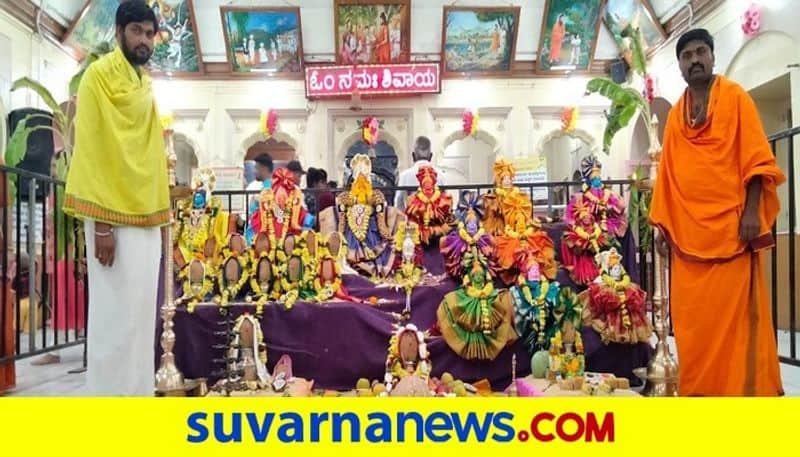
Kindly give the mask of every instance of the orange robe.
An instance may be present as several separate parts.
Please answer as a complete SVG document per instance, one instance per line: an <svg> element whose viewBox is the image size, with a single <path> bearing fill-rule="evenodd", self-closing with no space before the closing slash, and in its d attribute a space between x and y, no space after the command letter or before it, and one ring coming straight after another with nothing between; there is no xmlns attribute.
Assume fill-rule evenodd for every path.
<svg viewBox="0 0 800 457"><path fill-rule="evenodd" d="M562 43L566 32L564 22L557 21L553 27L551 34L550 43L550 48L549 59L550 63L558 63L560 60L560 56L562 48Z"/></svg>
<svg viewBox="0 0 800 457"><path fill-rule="evenodd" d="M753 101L739 85L717 75L711 88L706 123L694 129L685 121L689 95L687 91L671 111L666 125L662 156L655 187L650 216L651 222L662 229L672 248L670 302L679 363L679 391L681 395L704 396L774 396L782 393L778 356L772 328L772 317L762 271L761 251L774 245L770 232L779 210L779 202L776 189L785 179L770 149ZM738 239L739 223L745 205L747 184L756 175L762 178L762 190L759 206L760 236L748 244Z"/></svg>
<svg viewBox="0 0 800 457"><path fill-rule="evenodd" d="M381 64L390 63L390 51L389 30L388 25L380 25L380 29L378 37L376 41L375 54L376 62Z"/></svg>

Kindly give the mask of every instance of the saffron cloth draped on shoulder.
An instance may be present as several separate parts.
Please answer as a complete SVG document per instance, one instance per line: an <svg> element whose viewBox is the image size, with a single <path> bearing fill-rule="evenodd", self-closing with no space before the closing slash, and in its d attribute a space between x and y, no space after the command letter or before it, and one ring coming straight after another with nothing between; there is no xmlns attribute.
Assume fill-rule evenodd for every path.
<svg viewBox="0 0 800 457"><path fill-rule="evenodd" d="M754 176L762 176L762 188L759 210L761 225L759 236L749 244L756 252L774 245L770 231L780 209L776 187L786 181L769 146L754 102L738 84L717 75L710 91L706 123L694 129L684 119L687 100L686 93L670 112L665 130L663 150L650 213L650 222L663 229L673 248L683 257L703 261L728 260L744 252L748 246L739 239L738 227L745 206L747 185Z"/></svg>
<svg viewBox="0 0 800 457"><path fill-rule="evenodd" d="M774 396L783 393L768 293L762 276L763 263L760 251L773 245L770 230L780 209L776 187L785 180L769 147L754 102L739 85L719 75L711 86L705 123L695 128L686 122L687 92L670 112L664 135L663 154L656 182L650 216L651 222L661 228L672 247L670 270L670 307L679 361L679 393L684 396ZM750 179L761 176L762 187L758 209L760 222L759 237L747 243L739 239L739 228L747 197L747 189Z"/></svg>
<svg viewBox="0 0 800 457"><path fill-rule="evenodd" d="M71 216L118 225L147 227L166 225L170 219L169 187L162 129L152 90L152 81L148 75L137 73L119 48L103 57L88 68L82 80L78 93L75 129L76 137L74 152L67 179L64 212Z"/></svg>

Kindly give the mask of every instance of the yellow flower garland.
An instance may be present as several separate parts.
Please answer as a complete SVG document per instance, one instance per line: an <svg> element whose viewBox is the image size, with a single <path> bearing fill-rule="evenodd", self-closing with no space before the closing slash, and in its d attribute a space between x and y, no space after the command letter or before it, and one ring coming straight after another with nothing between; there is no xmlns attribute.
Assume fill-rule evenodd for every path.
<svg viewBox="0 0 800 457"><path fill-rule="evenodd" d="M179 274L179 280L181 278L183 295L179 300L182 302L188 300L187 305L187 313L193 313L196 306L200 301L204 300L207 295L213 290L214 284L209 275L205 274L205 265L201 290L196 293L195 292L192 287L191 282L188 277L189 267L192 263L188 263Z"/></svg>
<svg viewBox="0 0 800 457"><path fill-rule="evenodd" d="M543 278L540 281L540 294L534 299L531 292L530 287L524 277L520 275L518 283L525 299L528 303L537 305L539 309L538 316L538 327L537 342L543 345L544 341L545 328L546 322L545 299L550 287L549 282Z"/></svg>
<svg viewBox="0 0 800 457"><path fill-rule="evenodd" d="M223 251L223 259L220 263L217 274L217 279L221 293L219 300L220 306L224 307L228 305L230 299L235 298L243 286L248 282L249 278L248 258L247 254L243 254L233 251L226 247ZM225 267L230 259L235 259L239 265L241 274L239 279L235 284L224 287L225 281Z"/></svg>
<svg viewBox="0 0 800 457"><path fill-rule="evenodd" d="M485 230L481 226L474 236L471 236L466 230L465 224L462 222L458 222L458 233L461 239L468 243L468 245L475 245L485 234Z"/></svg>

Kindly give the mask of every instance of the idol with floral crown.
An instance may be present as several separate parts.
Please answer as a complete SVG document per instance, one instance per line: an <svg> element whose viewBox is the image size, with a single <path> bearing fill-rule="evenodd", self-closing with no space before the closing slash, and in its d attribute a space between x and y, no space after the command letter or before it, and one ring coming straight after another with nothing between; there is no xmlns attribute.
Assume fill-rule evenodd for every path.
<svg viewBox="0 0 800 457"><path fill-rule="evenodd" d="M192 183L192 197L178 201L174 226L175 230L175 251L174 256L178 267L181 268L194 259L212 261L219 248L219 242L223 240L227 234L224 230L220 235L222 240L218 240L218 233L221 229L220 225L224 222L221 217L224 213L221 209L221 200L217 197L212 197L216 182L216 177L211 169L202 169L197 172Z"/></svg>
<svg viewBox="0 0 800 457"><path fill-rule="evenodd" d="M375 279L388 277L395 266L395 255L393 247L395 225L398 220L397 214L388 208L384 195L379 191L373 190L371 180L371 160L366 154L357 154L351 160L350 165L353 172L354 180L349 190L338 195L336 199L336 211L332 218L330 212L333 208L326 209L320 216L320 229L324 237L335 229L342 235L346 244L346 257L348 264L360 273ZM404 217L401 212L400 218Z"/></svg>
<svg viewBox="0 0 800 457"><path fill-rule="evenodd" d="M604 187L601 177L602 166L595 156L589 156L582 161L581 170L584 181L582 193L573 196L567 206L565 213L565 222L569 225L562 236L561 251L562 263L576 284L586 285L593 281L600 273L594 257L598 254L612 247L620 247L619 239L625 234L627 227L624 202L619 195Z"/></svg>
<svg viewBox="0 0 800 457"><path fill-rule="evenodd" d="M464 192L461 197L456 212L458 222L448 235L440 240L440 251L444 259L445 270L452 278L460 282L465 274L464 261L465 256L469 253L474 257L481 256L485 259L489 271L493 276L495 269L495 244L491 235L483 228L481 220L485 211L483 198L472 192Z"/></svg>
<svg viewBox="0 0 800 457"><path fill-rule="evenodd" d="M606 344L610 342L628 344L634 344L648 341L652 333L652 328L646 314L646 293L637 285L631 281L622 264L622 257L614 247L609 250L598 254L597 262L600 267L601 274L580 296L584 304L583 323L590 326L600 334L602 341Z"/></svg>
<svg viewBox="0 0 800 457"><path fill-rule="evenodd" d="M531 198L512 183L516 172L512 164L499 158L494 164L495 188L493 193L484 197L486 201L486 211L483 224L494 236L497 249L498 276L508 286L516 283L519 275L524 275L528 270L531 262L537 262L542 275L551 280L556 278L557 268L553 241L542 228L541 221L533 217Z"/></svg>
<svg viewBox="0 0 800 457"><path fill-rule="evenodd" d="M517 334L514 327L514 308L510 293L506 290L496 291L486 265L478 259L469 255L465 258L466 270L461 287L447 294L437 310L437 321L439 330L451 349L465 359L476 360L494 360L507 345L517 340Z"/></svg>
<svg viewBox="0 0 800 457"><path fill-rule="evenodd" d="M533 355L537 350L546 349L548 344L548 331L552 326L552 309L556 307L559 294L559 282L551 282L541 275L537 262L531 262L525 274L519 276L516 284L510 289L515 305L515 327L529 353Z"/></svg>
<svg viewBox="0 0 800 457"><path fill-rule="evenodd" d="M438 242L439 238L449 232L453 224L452 203L452 196L440 190L437 184L437 173L432 166L421 166L418 171L416 176L419 183L419 188L415 193L408 197L405 212L407 219L418 225L420 232L420 239L423 245L428 245L432 242Z"/></svg>
<svg viewBox="0 0 800 457"><path fill-rule="evenodd" d="M218 254L229 233L229 215L221 210L221 202L218 197L211 197L216 181L214 173L209 168L197 171L192 183L192 197L178 201L174 226L174 235L173 258L175 263L180 295L176 304L186 305L191 312L196 304L210 299L215 289L215 282L219 263Z"/></svg>
<svg viewBox="0 0 800 457"><path fill-rule="evenodd" d="M304 224L308 223L308 218L313 218L302 205L304 195L297 185L293 173L285 168L279 168L273 172L271 188L261 191L258 201L258 208L251 216L248 231L248 240L253 240L257 234L264 232L269 235L271 246L275 247L282 246L284 238L288 235L300 236Z"/></svg>

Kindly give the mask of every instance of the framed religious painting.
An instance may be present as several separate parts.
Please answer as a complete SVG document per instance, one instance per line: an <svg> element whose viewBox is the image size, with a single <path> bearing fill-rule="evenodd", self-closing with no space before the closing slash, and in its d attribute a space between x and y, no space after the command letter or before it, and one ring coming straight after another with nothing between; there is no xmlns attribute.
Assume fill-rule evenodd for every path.
<svg viewBox="0 0 800 457"><path fill-rule="evenodd" d="M606 26L623 53L629 48L626 38L622 37L622 31L629 25L633 25L634 28L638 27L642 35L645 51L656 46L665 40L667 35L663 27L654 13L648 0L608 0L603 19Z"/></svg>
<svg viewBox="0 0 800 457"><path fill-rule="evenodd" d="M146 0L153 10L159 23L159 31L155 39L154 51L149 63L150 70L154 75L161 74L172 76L199 74L204 73L201 56L200 44L197 31L197 23L195 19L193 0Z"/></svg>
<svg viewBox="0 0 800 457"><path fill-rule="evenodd" d="M519 25L520 7L463 7L445 6L443 13L442 42L443 76L462 75L505 75L509 73L514 59L516 41Z"/></svg>
<svg viewBox="0 0 800 457"><path fill-rule="evenodd" d="M231 71L235 75L251 75L261 73L300 74L303 70L303 54L300 9L296 7L227 6L226 6L220 7L227 56Z"/></svg>
<svg viewBox="0 0 800 457"><path fill-rule="evenodd" d="M115 28L116 11L121 0L87 0L77 17L65 34L62 44L70 50L81 61L88 53L103 43L110 43L112 47L116 47Z"/></svg>
<svg viewBox="0 0 800 457"><path fill-rule="evenodd" d="M578 2L570 0L546 0L536 64L536 72L541 73L557 74L562 73L588 73L591 65L596 47L604 0L587 0Z"/></svg>
<svg viewBox="0 0 800 457"><path fill-rule="evenodd" d="M410 0L334 0L334 23L336 63L348 65L406 63L410 61Z"/></svg>

